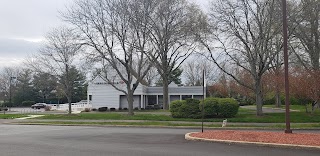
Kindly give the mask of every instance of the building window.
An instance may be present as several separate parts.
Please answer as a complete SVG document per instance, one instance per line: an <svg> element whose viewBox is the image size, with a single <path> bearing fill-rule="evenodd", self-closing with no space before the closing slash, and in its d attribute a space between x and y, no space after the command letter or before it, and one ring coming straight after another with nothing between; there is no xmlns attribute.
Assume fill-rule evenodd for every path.
<svg viewBox="0 0 320 156"><path fill-rule="evenodd" d="M148 105L152 105L157 104L157 96L155 95L149 95L148 97L147 95L148 101Z"/></svg>
<svg viewBox="0 0 320 156"><path fill-rule="evenodd" d="M194 95L194 99L202 100L203 99L203 95Z"/></svg>
<svg viewBox="0 0 320 156"><path fill-rule="evenodd" d="M182 95L182 100L189 99L193 98L192 97L192 95Z"/></svg>
<svg viewBox="0 0 320 156"><path fill-rule="evenodd" d="M158 98L158 104L162 106L163 104L163 95L159 95Z"/></svg>
<svg viewBox="0 0 320 156"><path fill-rule="evenodd" d="M92 98L92 95L89 95L89 99L91 102Z"/></svg>

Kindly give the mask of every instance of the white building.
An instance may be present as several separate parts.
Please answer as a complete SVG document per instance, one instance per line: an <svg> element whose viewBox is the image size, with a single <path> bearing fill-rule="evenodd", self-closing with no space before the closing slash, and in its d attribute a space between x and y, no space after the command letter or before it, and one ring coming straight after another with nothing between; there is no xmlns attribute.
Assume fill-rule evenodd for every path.
<svg viewBox="0 0 320 156"><path fill-rule="evenodd" d="M89 81L88 88L88 102L90 101L93 108L98 108L102 107L115 108L117 109L122 108L128 108L128 105L126 97L124 93L115 89L112 85L108 84L107 81L100 76L98 76L90 82ZM139 84L137 88L134 93L134 102L133 107L142 108L152 107L156 105L161 107L163 103L163 87L150 87ZM169 102L176 100L181 100L189 98L202 99L203 95L203 86L182 86L180 87L172 83L169 86ZM125 90L126 84L119 80L118 80L111 83Z"/></svg>

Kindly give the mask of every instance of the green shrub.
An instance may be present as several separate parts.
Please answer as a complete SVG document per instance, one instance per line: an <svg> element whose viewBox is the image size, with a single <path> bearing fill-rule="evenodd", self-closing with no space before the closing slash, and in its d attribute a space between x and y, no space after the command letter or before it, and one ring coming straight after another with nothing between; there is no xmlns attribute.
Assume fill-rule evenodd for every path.
<svg viewBox="0 0 320 156"><path fill-rule="evenodd" d="M200 118L201 116L201 112L199 108L200 101L196 99L187 99L185 100L186 102L182 104L179 110L179 114L184 118Z"/></svg>
<svg viewBox="0 0 320 156"><path fill-rule="evenodd" d="M199 108L199 105L200 101L196 99L188 99L184 100L179 100L171 102L170 106L170 110L172 117L177 118L200 118L201 116L201 112Z"/></svg>
<svg viewBox="0 0 320 156"><path fill-rule="evenodd" d="M239 104L238 106L238 101L234 100L236 99L228 98L208 98L204 100L204 114L206 118L219 117L231 117L235 116L238 112ZM200 105L200 111L202 108L202 102Z"/></svg>
<svg viewBox="0 0 320 156"><path fill-rule="evenodd" d="M255 104L255 101L248 99L239 99L237 100L240 106L252 105Z"/></svg>
<svg viewBox="0 0 320 156"><path fill-rule="evenodd" d="M231 98L222 98L220 99L219 100L219 112L218 116L223 117L233 117L238 113L239 107L238 102L235 100Z"/></svg>
<svg viewBox="0 0 320 156"><path fill-rule="evenodd" d="M5 107L12 107L13 105L13 103L11 102L3 102L2 106Z"/></svg>
<svg viewBox="0 0 320 156"><path fill-rule="evenodd" d="M208 98L204 100L204 114L206 118L219 117L223 117L225 118L230 117L234 117L238 112L239 106L237 101L233 99L229 98ZM202 102L200 105L200 101L195 99L186 99L186 100L179 101L181 100L171 102L170 106L170 110L172 117L177 118L201 118Z"/></svg>
<svg viewBox="0 0 320 156"><path fill-rule="evenodd" d="M99 112L104 112L108 110L108 107L101 107L99 108L98 109Z"/></svg>
<svg viewBox="0 0 320 156"><path fill-rule="evenodd" d="M219 115L219 104L218 106L219 102L218 104L219 99L218 101L219 98L206 98L204 101L204 113L205 117L215 117ZM202 110L202 102L200 105L200 110Z"/></svg>
<svg viewBox="0 0 320 156"><path fill-rule="evenodd" d="M263 104L268 105L277 103L274 101L276 101L274 97L273 98L265 99L263 102Z"/></svg>
<svg viewBox="0 0 320 156"><path fill-rule="evenodd" d="M172 117L176 118L180 118L183 116L179 114L181 113L180 112L179 110L184 103L185 105L186 101L184 100L175 100L177 101L172 101L170 104L170 110Z"/></svg>
<svg viewBox="0 0 320 156"><path fill-rule="evenodd" d="M30 107L31 105L35 104L35 101L23 101L22 104L22 106L26 107Z"/></svg>

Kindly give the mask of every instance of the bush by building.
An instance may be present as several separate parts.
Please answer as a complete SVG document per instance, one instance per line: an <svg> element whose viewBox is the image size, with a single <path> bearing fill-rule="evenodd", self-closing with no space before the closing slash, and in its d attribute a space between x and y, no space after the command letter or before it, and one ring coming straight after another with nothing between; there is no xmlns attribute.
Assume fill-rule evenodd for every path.
<svg viewBox="0 0 320 156"><path fill-rule="evenodd" d="M99 112L104 112L108 110L108 107L101 107L99 108L98 109Z"/></svg>
<svg viewBox="0 0 320 156"><path fill-rule="evenodd" d="M230 117L234 117L238 112L239 106L237 101L231 98L208 98L204 100L204 114L206 118L221 117L226 118ZM187 100L183 100L173 101L170 105L170 110L172 117L177 118L201 118L202 101L200 104L200 101L196 99L185 99Z"/></svg>
<svg viewBox="0 0 320 156"><path fill-rule="evenodd" d="M199 105L200 101L196 99L185 99L187 100L183 100L173 101L170 105L170 110L172 117L177 118L200 118L201 116L201 112L199 108Z"/></svg>
<svg viewBox="0 0 320 156"><path fill-rule="evenodd" d="M239 107L238 102L235 100L231 98L221 98L217 101L219 101L219 110L220 114L218 114L218 117L225 117L225 118L229 117L233 117L238 113Z"/></svg>
<svg viewBox="0 0 320 156"><path fill-rule="evenodd" d="M172 117L177 118L181 118L182 116L180 113L180 109L182 105L186 103L186 101L184 100L175 100L177 101L172 101L170 105L170 110Z"/></svg>
<svg viewBox="0 0 320 156"><path fill-rule="evenodd" d="M206 118L216 117L219 116L220 111L219 108L219 98L206 98L204 101L204 114ZM200 105L200 110L202 110L202 101Z"/></svg>
<svg viewBox="0 0 320 156"><path fill-rule="evenodd" d="M199 108L200 101L196 99L186 99L185 101L187 102L183 103L179 109L179 114L180 114L182 118L201 118L201 112Z"/></svg>

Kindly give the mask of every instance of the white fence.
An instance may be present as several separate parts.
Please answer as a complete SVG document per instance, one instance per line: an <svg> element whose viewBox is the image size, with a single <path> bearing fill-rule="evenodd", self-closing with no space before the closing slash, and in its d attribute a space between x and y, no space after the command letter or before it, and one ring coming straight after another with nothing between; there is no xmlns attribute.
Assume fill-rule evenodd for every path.
<svg viewBox="0 0 320 156"><path fill-rule="evenodd" d="M77 103L72 103L71 106L71 110L74 112L80 111L84 111L87 107L87 109L91 109L92 108L92 104L89 102L88 104L86 100L83 100ZM69 109L69 105L68 103L66 104L49 104L50 107L51 105L51 110L66 111L70 110Z"/></svg>

